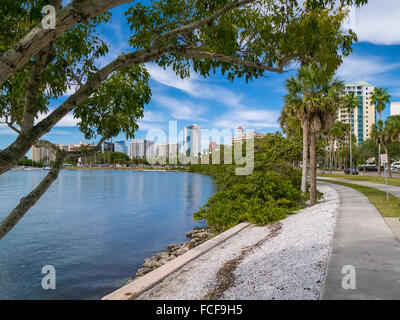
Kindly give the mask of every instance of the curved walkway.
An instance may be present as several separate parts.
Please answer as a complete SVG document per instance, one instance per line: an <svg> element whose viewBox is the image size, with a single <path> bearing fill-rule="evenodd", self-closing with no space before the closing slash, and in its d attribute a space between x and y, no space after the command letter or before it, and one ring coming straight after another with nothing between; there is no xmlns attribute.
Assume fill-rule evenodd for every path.
<svg viewBox="0 0 400 320"><path fill-rule="evenodd" d="M346 300L355 299L387 299L396 300L400 299L400 243L377 210L363 194L351 188L333 184L328 185L334 187L339 194L341 200L334 239L328 264L327 272L322 292L321 299L329 300L334 299ZM355 274L355 289L344 289L341 284L351 284L350 272L354 266ZM328 182L317 182L321 186L325 186ZM356 182L345 180L343 182L351 183Z"/></svg>
<svg viewBox="0 0 400 320"><path fill-rule="evenodd" d="M388 185L387 188L385 184L381 184L362 181L351 180L336 178L318 177L318 180L325 181L334 181L352 184L374 188L385 192L386 192L387 189L389 193L396 197L400 198L400 187L399 187Z"/></svg>

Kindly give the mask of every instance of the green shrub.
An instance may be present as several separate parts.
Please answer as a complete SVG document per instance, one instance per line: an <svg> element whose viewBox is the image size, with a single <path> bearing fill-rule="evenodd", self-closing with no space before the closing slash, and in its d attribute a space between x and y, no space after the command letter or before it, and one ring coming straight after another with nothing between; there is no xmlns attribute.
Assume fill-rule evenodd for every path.
<svg viewBox="0 0 400 320"><path fill-rule="evenodd" d="M304 204L304 198L300 190L301 180L301 171L293 169L290 159L284 156L288 152L282 153L281 146L285 144L284 138L279 135L269 135L264 139L258 139L255 145L256 149L254 171L250 176L236 176L235 171L236 166L227 164L213 165L190 165L189 171L210 175L214 180L218 190L199 211L193 215L196 220L204 219L212 230L216 232L222 232L244 221L249 221L257 225L264 225L281 220L296 211L298 207ZM271 145L271 141L280 142ZM277 155L272 157L271 152Z"/></svg>

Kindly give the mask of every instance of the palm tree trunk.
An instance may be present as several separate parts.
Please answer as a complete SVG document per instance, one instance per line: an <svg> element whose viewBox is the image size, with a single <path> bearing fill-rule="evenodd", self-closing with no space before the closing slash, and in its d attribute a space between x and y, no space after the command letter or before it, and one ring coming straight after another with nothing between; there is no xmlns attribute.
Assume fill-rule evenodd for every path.
<svg viewBox="0 0 400 320"><path fill-rule="evenodd" d="M380 157L381 153L381 142L379 137L379 149L378 154L379 152L378 157L378 176L381 176L381 161ZM381 112L379 112L379 121L381 121Z"/></svg>
<svg viewBox="0 0 400 320"><path fill-rule="evenodd" d="M335 139L332 139L331 141L330 156L330 162L329 173L332 173L333 164L333 160L334 158L333 153L334 143Z"/></svg>
<svg viewBox="0 0 400 320"><path fill-rule="evenodd" d="M345 172L347 172L348 164L348 145L349 137L347 132L346 137L346 152L345 167Z"/></svg>
<svg viewBox="0 0 400 320"><path fill-rule="evenodd" d="M381 176L381 161L380 157L381 153L381 144L379 141L378 150L378 176Z"/></svg>
<svg viewBox="0 0 400 320"><path fill-rule="evenodd" d="M392 178L392 174L390 166L391 166L391 162L389 156L388 149L385 145L385 150L387 158L387 166L388 174L389 178Z"/></svg>
<svg viewBox="0 0 400 320"><path fill-rule="evenodd" d="M352 175L353 170L353 166L352 151L352 135L350 132L350 175Z"/></svg>
<svg viewBox="0 0 400 320"><path fill-rule="evenodd" d="M310 136L310 205L313 206L317 204L317 198L316 179L317 162L316 151L316 133L311 131Z"/></svg>
<svg viewBox="0 0 400 320"><path fill-rule="evenodd" d="M304 120L303 125L303 165L302 172L301 191L305 194L307 190L307 186L308 160L308 122Z"/></svg>

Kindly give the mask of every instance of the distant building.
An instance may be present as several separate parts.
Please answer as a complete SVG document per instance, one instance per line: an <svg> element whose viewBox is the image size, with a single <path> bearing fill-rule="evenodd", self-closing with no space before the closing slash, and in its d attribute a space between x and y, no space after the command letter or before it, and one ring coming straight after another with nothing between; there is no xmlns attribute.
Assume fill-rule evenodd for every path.
<svg viewBox="0 0 400 320"><path fill-rule="evenodd" d="M37 148L38 147L33 146L32 151L32 160L36 162L47 161L55 161L55 159L56 157L54 152L49 149L45 147L41 147Z"/></svg>
<svg viewBox="0 0 400 320"><path fill-rule="evenodd" d="M400 115L400 102L392 102L391 105L390 109L391 113L391 116L398 115Z"/></svg>
<svg viewBox="0 0 400 320"><path fill-rule="evenodd" d="M146 140L135 140L131 142L130 143L129 157L132 159L135 158L149 158L154 157L154 141Z"/></svg>
<svg viewBox="0 0 400 320"><path fill-rule="evenodd" d="M50 161L55 161L56 157L55 152L45 147L42 147L38 148L34 146L33 145L32 152L32 160L36 162L39 162L43 160L45 161L49 160ZM80 144L74 144L66 145L58 144L54 145L59 148L61 150L63 150L67 152L78 152L82 151L82 148L87 149L92 149L96 147L94 144L85 144L81 141Z"/></svg>
<svg viewBox="0 0 400 320"><path fill-rule="evenodd" d="M110 142L104 142L102 147L102 151L104 152L108 151L115 152L115 147L114 143Z"/></svg>
<svg viewBox="0 0 400 320"><path fill-rule="evenodd" d="M178 143L162 143L157 146L157 155L158 157L173 158L177 158L180 151L181 145Z"/></svg>
<svg viewBox="0 0 400 320"><path fill-rule="evenodd" d="M196 157L201 153L201 128L198 124L194 124L192 125L186 126L184 129L184 150L188 155Z"/></svg>
<svg viewBox="0 0 400 320"><path fill-rule="evenodd" d="M209 145L208 151L211 152L215 151L220 150L220 145L215 142L211 142Z"/></svg>
<svg viewBox="0 0 400 320"><path fill-rule="evenodd" d="M265 137L265 134L258 132L256 132L256 131L251 134L248 134L244 132L242 127L240 125L237 130L236 137L232 138L232 142L235 143L233 142L243 141L252 138L261 138Z"/></svg>
<svg viewBox="0 0 400 320"><path fill-rule="evenodd" d="M339 109L337 113L337 120L351 125L351 132L356 136L358 145L362 145L364 141L370 138L371 129L373 124L376 122L376 118L375 105L371 103L371 95L374 91L375 87L363 80L355 84L345 84L345 94L353 93L360 98L360 103L358 108L354 110L350 120L350 115L348 111L344 109Z"/></svg>
<svg viewBox="0 0 400 320"><path fill-rule="evenodd" d="M128 149L126 145L125 141L116 141L114 145L114 151L116 152L120 152L126 154L128 154Z"/></svg>

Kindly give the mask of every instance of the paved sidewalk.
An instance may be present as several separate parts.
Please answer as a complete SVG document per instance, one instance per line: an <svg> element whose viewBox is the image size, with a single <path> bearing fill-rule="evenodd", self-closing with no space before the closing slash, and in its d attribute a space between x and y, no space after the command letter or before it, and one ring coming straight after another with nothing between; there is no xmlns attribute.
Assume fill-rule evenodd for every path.
<svg viewBox="0 0 400 320"><path fill-rule="evenodd" d="M351 188L333 184L328 185L334 187L339 194L341 202L334 239L328 264L327 273L324 283L321 299L326 300L338 299L343 300L383 299L400 300L400 243L377 210L363 194ZM343 290L342 281L346 274L341 273L344 266L354 266L356 273L356 289ZM319 181L318 185L325 185L328 183Z"/></svg>
<svg viewBox="0 0 400 320"><path fill-rule="evenodd" d="M387 189L390 195L391 194L396 197L400 198L400 187L399 187L388 185L388 187L384 184L373 183L369 182L359 181L349 180L336 178L318 177L318 180L324 181L336 181L346 183L359 185L373 188L386 192Z"/></svg>

